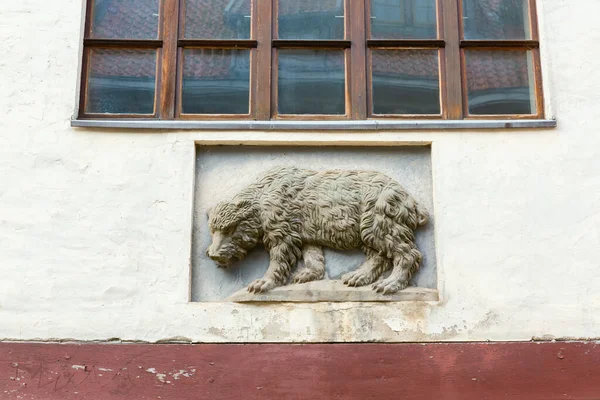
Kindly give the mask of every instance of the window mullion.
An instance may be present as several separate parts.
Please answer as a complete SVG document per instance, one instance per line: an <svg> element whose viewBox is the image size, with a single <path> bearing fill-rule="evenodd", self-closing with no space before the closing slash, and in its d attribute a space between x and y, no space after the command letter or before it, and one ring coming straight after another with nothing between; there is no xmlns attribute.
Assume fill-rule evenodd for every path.
<svg viewBox="0 0 600 400"><path fill-rule="evenodd" d="M443 38L445 42L444 56L445 70L445 78L442 85L445 91L446 101L446 106L444 110L444 117L447 119L463 119L462 79L461 66L460 31L459 4L460 0L440 0L442 9L442 14Z"/></svg>
<svg viewBox="0 0 600 400"><path fill-rule="evenodd" d="M253 67L257 68L252 74L252 79L251 83L254 108L253 113L257 120L269 120L271 117L271 92L272 78L271 74L272 52L272 46L271 44L274 19L273 18L273 0L253 1L255 9L252 32L253 37L258 43L254 55Z"/></svg>
<svg viewBox="0 0 600 400"><path fill-rule="evenodd" d="M347 12L346 18L349 21L346 26L350 28L345 37L351 40L349 76L346 78L348 82L350 102L350 119L361 120L367 118L367 89L366 68L367 64L366 59L366 10L364 2L346 0Z"/></svg>
<svg viewBox="0 0 600 400"><path fill-rule="evenodd" d="M177 58L179 14L179 0L163 0L163 5L162 12L163 16L162 21L162 33L163 45L161 53L161 60L159 73L160 79L159 91L158 93L160 101L159 116L160 119L175 119L175 103L177 79Z"/></svg>

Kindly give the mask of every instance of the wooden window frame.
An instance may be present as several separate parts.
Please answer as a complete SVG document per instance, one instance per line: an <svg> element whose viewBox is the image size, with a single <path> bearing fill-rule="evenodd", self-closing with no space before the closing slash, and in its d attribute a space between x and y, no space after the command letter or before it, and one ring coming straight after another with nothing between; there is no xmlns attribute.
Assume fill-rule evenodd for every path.
<svg viewBox="0 0 600 400"><path fill-rule="evenodd" d="M185 0L160 0L157 39L147 40L90 38L94 0L86 0L87 4L78 119L140 120L144 121L161 120L213 121L226 120L259 121L292 120L302 121L309 120L356 121L373 119L404 120L502 120L543 119L545 115L542 82L536 0L528 0L531 40L464 40L463 0L436 0L438 33L436 39L413 40L370 39L370 1L343 0L344 10L344 38L340 40L286 40L277 38L278 0L252 0L250 39L221 40L189 39L183 37L185 20ZM282 114L277 113L277 50L286 48L307 49L337 49L344 52L345 66L345 97L346 111L344 115ZM106 114L86 113L90 50L96 48L157 49L157 64L154 114ZM245 114L185 114L181 111L183 52L185 48L250 49L250 77L249 112ZM403 50L438 49L440 89L440 114L376 114L372 112L372 71L370 58L372 49ZM523 115L470 115L468 111L465 50L515 50L532 52L536 113Z"/></svg>
<svg viewBox="0 0 600 400"><path fill-rule="evenodd" d="M536 0L525 0L529 8L529 27L531 39L519 40L465 40L464 29L464 24L459 23L459 29L460 39L458 44L460 48L460 63L462 94L462 111L463 119L474 119L479 120L508 118L513 119L539 119L545 117L542 81L541 64L539 49L539 33ZM534 80L533 84L535 92L536 110L536 114L512 114L508 115L486 114L469 114L468 109L467 75L466 64L466 57L465 53L467 49L472 50L513 51L531 51L532 55L533 71L531 71ZM458 0L458 20L463 21L463 0Z"/></svg>
<svg viewBox="0 0 600 400"><path fill-rule="evenodd" d="M366 85L367 95L367 117L370 119L428 119L432 120L447 119L447 111L448 101L444 87L444 83L446 72L445 50L447 33L444 29L445 24L443 11L444 7L441 0L435 0L437 21L437 37L433 39L371 39L371 19L369 14L372 0L365 0L365 29L366 45L368 54L367 59L367 81ZM372 68L371 55L371 50L429 50L438 49L438 55L439 82L440 94L440 114L377 114L373 112Z"/></svg>

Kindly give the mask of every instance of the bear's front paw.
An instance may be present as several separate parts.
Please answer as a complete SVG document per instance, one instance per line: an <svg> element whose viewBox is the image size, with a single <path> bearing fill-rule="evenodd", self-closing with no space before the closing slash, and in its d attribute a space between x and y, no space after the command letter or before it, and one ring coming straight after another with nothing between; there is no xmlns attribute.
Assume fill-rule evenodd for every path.
<svg viewBox="0 0 600 400"><path fill-rule="evenodd" d="M319 272L309 268L303 268L293 277L292 282L296 284L300 283L304 283L313 281L323 279L323 274Z"/></svg>
<svg viewBox="0 0 600 400"><path fill-rule="evenodd" d="M264 278L260 279L258 279L248 285L248 292L253 293L262 293L272 289L276 287L278 285L272 279Z"/></svg>
<svg viewBox="0 0 600 400"><path fill-rule="evenodd" d="M372 287L376 292L384 294L392 294L404 289L408 286L408 282L404 281L400 281L393 279L388 278L382 281L375 283Z"/></svg>
<svg viewBox="0 0 600 400"><path fill-rule="evenodd" d="M373 274L369 271L360 270L356 270L345 274L341 277L342 282L346 285L352 287L357 287L366 285L373 282L374 279Z"/></svg>

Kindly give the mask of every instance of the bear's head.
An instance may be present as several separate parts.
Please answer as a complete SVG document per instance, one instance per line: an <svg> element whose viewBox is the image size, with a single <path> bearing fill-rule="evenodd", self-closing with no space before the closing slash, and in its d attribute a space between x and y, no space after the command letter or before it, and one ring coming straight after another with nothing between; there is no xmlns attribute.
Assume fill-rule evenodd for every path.
<svg viewBox="0 0 600 400"><path fill-rule="evenodd" d="M247 253L247 252L258 244L262 235L260 219L260 210L257 203L250 200L235 200L231 202L223 202L219 203L213 208L208 210L208 223L210 230L212 241L206 252L207 256L213 260L220 267L227 268L236 260L241 260Z"/></svg>

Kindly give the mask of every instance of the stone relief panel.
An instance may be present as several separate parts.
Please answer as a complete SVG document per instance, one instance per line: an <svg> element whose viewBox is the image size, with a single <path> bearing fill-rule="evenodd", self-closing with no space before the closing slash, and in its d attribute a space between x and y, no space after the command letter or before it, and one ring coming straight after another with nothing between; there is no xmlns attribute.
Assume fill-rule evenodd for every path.
<svg viewBox="0 0 600 400"><path fill-rule="evenodd" d="M433 232L430 147L356 148L276 148L199 146L197 150L196 182L192 266L192 299L196 301L370 301L437 300L436 273Z"/></svg>

